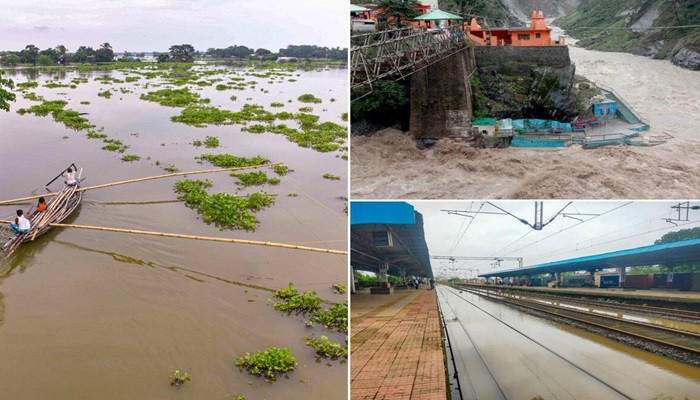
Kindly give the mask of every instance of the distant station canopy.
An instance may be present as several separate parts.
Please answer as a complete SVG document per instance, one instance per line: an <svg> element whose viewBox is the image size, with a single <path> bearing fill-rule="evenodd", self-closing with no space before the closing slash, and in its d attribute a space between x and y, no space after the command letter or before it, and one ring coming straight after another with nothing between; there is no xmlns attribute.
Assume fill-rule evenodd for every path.
<svg viewBox="0 0 700 400"><path fill-rule="evenodd" d="M514 28L498 27L493 28L480 26L475 18L472 18L468 31L467 37L477 45L484 46L546 46L565 45L563 37L557 42L552 41L551 36L551 29L546 26L544 14L542 11L533 11L530 26Z"/></svg>

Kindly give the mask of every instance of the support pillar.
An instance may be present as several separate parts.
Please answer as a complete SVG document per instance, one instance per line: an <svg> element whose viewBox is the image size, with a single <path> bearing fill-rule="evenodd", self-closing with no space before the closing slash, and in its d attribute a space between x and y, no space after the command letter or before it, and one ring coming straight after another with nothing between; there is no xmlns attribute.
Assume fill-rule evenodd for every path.
<svg viewBox="0 0 700 400"><path fill-rule="evenodd" d="M416 72L411 76L410 87L410 131L415 139L439 139L449 137L463 137L468 135L471 124L472 111L470 77L475 65L473 49L467 48Z"/></svg>
<svg viewBox="0 0 700 400"><path fill-rule="evenodd" d="M666 269L667 276L666 283L666 287L670 287L672 286L673 278L673 271L674 267L672 266L667 266Z"/></svg>
<svg viewBox="0 0 700 400"><path fill-rule="evenodd" d="M355 278L355 272L354 267L351 266L351 276L350 274L351 282L351 294L352 294L356 293Z"/></svg>
<svg viewBox="0 0 700 400"><path fill-rule="evenodd" d="M554 277L555 287L560 287L561 285L561 274L558 272L554 272Z"/></svg>
<svg viewBox="0 0 700 400"><path fill-rule="evenodd" d="M595 287L595 270L589 270L589 279L588 283L591 288Z"/></svg>
<svg viewBox="0 0 700 400"><path fill-rule="evenodd" d="M626 267L619 267L619 278L620 276L619 282L619 286L620 288L624 288L625 287L626 273Z"/></svg>
<svg viewBox="0 0 700 400"><path fill-rule="evenodd" d="M393 293L393 289L388 281L388 276L389 264L385 262L382 262L379 267L378 279L379 287L377 288L371 288L370 291L371 294L389 294Z"/></svg>

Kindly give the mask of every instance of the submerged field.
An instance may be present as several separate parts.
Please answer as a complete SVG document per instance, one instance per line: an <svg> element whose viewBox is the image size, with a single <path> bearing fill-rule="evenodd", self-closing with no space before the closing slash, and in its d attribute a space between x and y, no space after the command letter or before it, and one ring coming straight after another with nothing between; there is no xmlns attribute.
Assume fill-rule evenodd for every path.
<svg viewBox="0 0 700 400"><path fill-rule="evenodd" d="M342 317L346 296L332 286L348 280L345 256L273 248L67 229L55 230L24 246L0 267L0 385L7 398L153 398L222 399L242 396L248 399L339 399L347 397L347 365L342 354L346 336L333 322ZM163 179L85 192L82 205L66 223L276 242L346 251L347 143L347 71L338 69L298 70L287 65L275 70L198 65L193 68L146 66L114 70L10 70L5 72L21 89L10 112L0 114L0 200L45 193L44 185L73 161L83 171L84 186L173 172L281 162L276 167ZM296 359L297 367L270 383L235 366L237 359L271 347L288 348ZM321 311L288 315L275 309L275 291L287 287L291 281L299 292L315 291L322 299ZM17 208L29 209L33 201L0 207L0 219L8 219ZM173 371L189 372L192 380L176 387L169 386ZM313 345L340 359L320 358Z"/></svg>

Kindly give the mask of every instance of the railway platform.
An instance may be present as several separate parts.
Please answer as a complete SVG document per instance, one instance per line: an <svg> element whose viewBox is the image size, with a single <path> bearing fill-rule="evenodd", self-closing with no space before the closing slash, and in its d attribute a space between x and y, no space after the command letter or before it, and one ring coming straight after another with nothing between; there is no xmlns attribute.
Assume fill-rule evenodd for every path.
<svg viewBox="0 0 700 400"><path fill-rule="evenodd" d="M700 292L686 291L660 290L656 289L648 290L623 289L619 288L605 288L565 287L555 288L532 286L521 286L495 285L476 285L486 288L511 288L519 290L553 294L577 295L609 297L617 297L625 299L646 300L660 302L685 303L692 303L700 305Z"/></svg>
<svg viewBox="0 0 700 400"><path fill-rule="evenodd" d="M370 295L368 291L359 291L351 296L351 396L352 400L369 399L444 400L447 396L446 377L443 347L437 303L436 290L414 290L396 291L392 294L380 296Z"/></svg>

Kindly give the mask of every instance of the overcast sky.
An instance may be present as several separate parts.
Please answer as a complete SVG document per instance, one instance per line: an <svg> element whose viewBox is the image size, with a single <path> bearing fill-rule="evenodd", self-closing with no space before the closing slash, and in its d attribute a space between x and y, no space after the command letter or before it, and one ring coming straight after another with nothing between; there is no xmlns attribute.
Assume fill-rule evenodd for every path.
<svg viewBox="0 0 700 400"><path fill-rule="evenodd" d="M492 256L524 257L524 266L648 245L667 232L700 226L700 211L691 210L689 216L690 222L676 222L680 227L666 222L662 218L677 217L677 212L670 209L678 202L634 202L625 206L626 202L593 202L575 201L565 209L565 213L596 214L601 216L571 216L588 222L583 222L559 216L541 231L535 231L511 216L480 214L473 219L441 212L441 208L478 211L483 202L432 202L408 201L423 215L426 240L431 255ZM435 275L458 268L460 277L469 277L469 268L479 268L482 273L499 270L497 266L493 270L489 261L456 262L431 260ZM512 202L502 201L493 203L530 223L534 222L534 201L524 201ZM544 217L546 221L569 202L563 201L545 201L544 206ZM509 269L517 267L517 262L503 262L500 269ZM501 212L488 204L483 204L482 212ZM459 240L470 221L471 225ZM451 250L457 239L459 243ZM690 202L696 205L700 202Z"/></svg>
<svg viewBox="0 0 700 400"><path fill-rule="evenodd" d="M291 44L297 45L306 44L331 47L349 47L349 3L345 0L307 0L299 1L277 0L14 0L0 0L0 50L21 50L29 43L43 49L63 44L72 52L82 45L96 47L108 41L116 52L165 50L174 44L192 44L198 51L213 47L219 48L237 44L255 48L266 48L274 52Z"/></svg>

